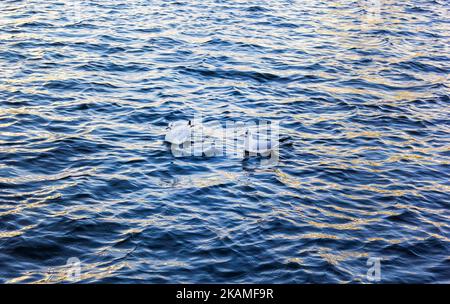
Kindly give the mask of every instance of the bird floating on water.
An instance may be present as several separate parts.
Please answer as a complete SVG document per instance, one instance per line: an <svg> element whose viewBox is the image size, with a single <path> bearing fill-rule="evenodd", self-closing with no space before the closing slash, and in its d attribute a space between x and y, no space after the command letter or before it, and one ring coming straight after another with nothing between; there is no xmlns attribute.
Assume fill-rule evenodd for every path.
<svg viewBox="0 0 450 304"><path fill-rule="evenodd" d="M279 141L275 141L267 137L260 135L262 134L253 133L251 130L247 129L244 135L244 148L246 152L253 153L258 153L264 155L270 154L272 152L279 146Z"/></svg>
<svg viewBox="0 0 450 304"><path fill-rule="evenodd" d="M171 123L170 123L166 129L168 130L165 137L165 141L169 142L173 144L180 145L190 140L191 138L192 128L193 126L191 120L187 121L189 122L183 121L179 121Z"/></svg>

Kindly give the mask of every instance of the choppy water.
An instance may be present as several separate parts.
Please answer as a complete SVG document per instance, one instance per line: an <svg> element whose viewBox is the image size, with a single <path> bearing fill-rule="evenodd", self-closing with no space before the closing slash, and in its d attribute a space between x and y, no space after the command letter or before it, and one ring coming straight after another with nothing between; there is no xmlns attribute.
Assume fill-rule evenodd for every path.
<svg viewBox="0 0 450 304"><path fill-rule="evenodd" d="M2 1L0 9L0 282L67 282L66 260L74 256L81 261L81 282L239 282L278 283L367 282L368 257L381 258L381 282L450 282L449 113L449 2L444 0L381 1L380 15L363 1L150 1L88 0L77 6L68 1ZM275 166L260 166L257 161L226 158L174 157L163 140L167 122L190 118L197 113L220 122L265 119L281 123L281 133L291 138L280 147L280 163Z"/></svg>

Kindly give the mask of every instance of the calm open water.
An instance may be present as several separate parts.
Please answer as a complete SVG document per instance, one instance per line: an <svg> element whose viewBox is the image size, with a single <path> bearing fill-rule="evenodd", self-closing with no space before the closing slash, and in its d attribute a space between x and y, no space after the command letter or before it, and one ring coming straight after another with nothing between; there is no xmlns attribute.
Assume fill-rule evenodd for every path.
<svg viewBox="0 0 450 304"><path fill-rule="evenodd" d="M81 282L114 282L183 283L187 282L306 283L367 282L368 258L381 258L381 282L450 282L450 168L450 110L449 89L450 3L445 0L382 1L379 10L363 1L211 1L89 0L85 1L3 0L0 7L0 282L69 282L67 259L81 260ZM274 166L262 166L254 159L174 157L163 140L168 122L192 117L196 113L220 122L264 119L280 123L282 135L290 138L280 146L280 162Z"/></svg>

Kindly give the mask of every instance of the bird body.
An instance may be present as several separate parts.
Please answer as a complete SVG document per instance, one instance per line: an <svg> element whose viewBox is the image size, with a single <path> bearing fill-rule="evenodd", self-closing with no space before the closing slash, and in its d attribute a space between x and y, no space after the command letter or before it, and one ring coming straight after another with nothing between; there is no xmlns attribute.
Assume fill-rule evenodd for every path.
<svg viewBox="0 0 450 304"><path fill-rule="evenodd" d="M247 130L244 136L244 147L245 151L251 153L268 154L278 147L280 142L272 140L270 137L266 137L255 133L253 133L249 130Z"/></svg>
<svg viewBox="0 0 450 304"><path fill-rule="evenodd" d="M191 121L185 122L187 121L178 121L180 122L175 122L170 124L167 128L167 132L164 140L173 144L180 145L188 141L191 139L192 127Z"/></svg>

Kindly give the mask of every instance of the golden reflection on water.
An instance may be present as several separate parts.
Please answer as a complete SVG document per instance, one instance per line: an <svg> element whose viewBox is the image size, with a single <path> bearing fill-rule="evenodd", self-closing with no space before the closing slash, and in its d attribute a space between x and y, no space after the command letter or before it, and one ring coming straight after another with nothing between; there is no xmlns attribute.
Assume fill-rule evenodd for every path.
<svg viewBox="0 0 450 304"><path fill-rule="evenodd" d="M37 225L38 224L34 224L32 225L24 226L17 230L8 231L4 232L0 232L0 239L4 238L8 238L15 237L19 236L23 234L28 230L35 228ZM6 215L0 213L0 216Z"/></svg>

